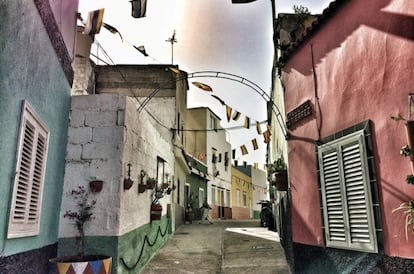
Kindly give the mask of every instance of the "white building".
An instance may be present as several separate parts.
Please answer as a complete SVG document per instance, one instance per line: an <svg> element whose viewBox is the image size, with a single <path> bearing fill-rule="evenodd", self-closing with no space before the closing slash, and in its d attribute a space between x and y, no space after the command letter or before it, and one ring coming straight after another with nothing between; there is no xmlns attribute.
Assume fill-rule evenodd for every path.
<svg viewBox="0 0 414 274"><path fill-rule="evenodd" d="M89 182L96 180L104 181L101 192L92 193L90 198L97 200L93 219L86 227L86 252L91 253L104 253L113 257L113 272L121 273L139 272L142 267L168 238L168 233L174 230L176 226L184 221L184 202L177 203L184 192L184 183L190 171L184 156L182 126L185 119L187 82L185 77L178 76L165 65L143 66L99 66L95 68L95 89L98 94L90 95L72 96L66 160L66 172L64 182L64 193L68 192L80 185L89 189ZM63 195L62 202L59 235L59 255L67 254L78 233L70 221L64 217L65 212L76 208L73 199L68 195ZM173 190L158 201L163 206L160 221L152 219L151 205L154 201L154 189L140 190L139 185L146 185L149 177L156 179L157 186L161 188L163 184ZM123 183L128 179L134 182L131 188L126 188ZM145 237L156 244L151 247L145 244ZM142 256L138 256L144 245Z"/></svg>

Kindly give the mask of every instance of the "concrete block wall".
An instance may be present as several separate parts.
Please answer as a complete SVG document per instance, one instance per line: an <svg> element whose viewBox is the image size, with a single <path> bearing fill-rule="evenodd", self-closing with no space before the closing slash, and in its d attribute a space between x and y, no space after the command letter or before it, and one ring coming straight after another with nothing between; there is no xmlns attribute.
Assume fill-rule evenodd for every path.
<svg viewBox="0 0 414 274"><path fill-rule="evenodd" d="M138 183L140 183L140 175L142 170L151 177L157 177L157 156L165 160L165 172L173 176L174 168L174 157L172 145L172 133L169 129L174 125L175 98L157 98L142 111L138 113L139 102L134 98L116 94L98 94L72 97L66 159L65 194L80 184L88 188L89 181L96 179L103 180L105 185L100 193L91 193L91 199L96 199L97 203L94 216L96 218L86 225L86 235L95 236L105 236L122 235L150 222L150 208L153 197L153 192L148 190L143 193L138 193ZM63 195L62 204L59 237L75 237L77 232L69 219L62 218L67 209L75 209L75 203L69 195ZM134 181L133 187L127 190L123 187L124 179L128 178L128 164L131 164L130 178ZM163 214L166 214L167 204L171 204L171 196L166 196L160 201L163 206ZM162 111L157 112L161 105L163 106ZM156 113L156 119L150 116Z"/></svg>

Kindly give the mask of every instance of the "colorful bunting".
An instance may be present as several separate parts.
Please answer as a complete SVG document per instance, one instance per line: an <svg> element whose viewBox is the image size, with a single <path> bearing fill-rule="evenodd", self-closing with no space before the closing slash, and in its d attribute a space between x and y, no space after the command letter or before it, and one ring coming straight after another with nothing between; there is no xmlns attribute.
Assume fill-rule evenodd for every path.
<svg viewBox="0 0 414 274"><path fill-rule="evenodd" d="M192 84L201 89L205 91L207 91L212 92L212 88L210 86L200 82L192 82Z"/></svg>
<svg viewBox="0 0 414 274"><path fill-rule="evenodd" d="M100 9L98 10L92 11L88 13L88 16L86 24L84 29L83 34L88 35L93 35L98 34L103 23L103 19L104 9Z"/></svg>
<svg viewBox="0 0 414 274"><path fill-rule="evenodd" d="M245 128L249 129L250 127L250 118L246 116L245 115L244 128Z"/></svg>
<svg viewBox="0 0 414 274"><path fill-rule="evenodd" d="M104 27L112 33L115 34L119 34L120 37L123 43L123 38L119 31L114 27L108 24L103 22L103 25L102 26Z"/></svg>
<svg viewBox="0 0 414 274"><path fill-rule="evenodd" d="M222 105L226 105L224 101L217 96L215 95L211 95L212 97L219 101Z"/></svg>
<svg viewBox="0 0 414 274"><path fill-rule="evenodd" d="M248 153L247 149L245 145L244 145L240 146L240 148L243 156L244 155L248 154Z"/></svg>
<svg viewBox="0 0 414 274"><path fill-rule="evenodd" d="M136 49L142 54L146 57L149 56L146 52L145 47L143 45L136 47L137 46L132 46Z"/></svg>
<svg viewBox="0 0 414 274"><path fill-rule="evenodd" d="M266 144L270 142L271 133L270 130L266 130L263 134L264 138L264 143L266 143Z"/></svg>
<svg viewBox="0 0 414 274"><path fill-rule="evenodd" d="M170 70L179 75L180 73L181 75L181 71L178 69L173 67L169 67Z"/></svg>
<svg viewBox="0 0 414 274"><path fill-rule="evenodd" d="M233 115L232 119L235 121L236 121L240 118L241 114L240 112L236 111Z"/></svg>
<svg viewBox="0 0 414 274"><path fill-rule="evenodd" d="M131 0L132 7L132 11L131 13L132 17L137 18L141 18L146 16L146 9L147 1L145 0Z"/></svg>
<svg viewBox="0 0 414 274"><path fill-rule="evenodd" d="M262 134L262 130L261 127L260 122L257 121L256 124L257 133L260 135Z"/></svg>
<svg viewBox="0 0 414 274"><path fill-rule="evenodd" d="M231 107L226 105L226 111L227 121L230 122L232 112L232 108Z"/></svg>
<svg viewBox="0 0 414 274"><path fill-rule="evenodd" d="M255 138L251 140L252 142L252 143L254 150L257 150L258 148L258 144L256 138Z"/></svg>

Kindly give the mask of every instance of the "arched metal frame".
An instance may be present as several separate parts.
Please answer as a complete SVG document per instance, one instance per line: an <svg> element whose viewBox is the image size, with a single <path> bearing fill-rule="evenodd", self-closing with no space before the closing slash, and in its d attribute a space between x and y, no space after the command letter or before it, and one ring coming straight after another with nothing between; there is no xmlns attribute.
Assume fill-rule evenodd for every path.
<svg viewBox="0 0 414 274"><path fill-rule="evenodd" d="M185 76L177 77L176 81L192 78L216 78L234 81L244 85L248 87L254 91L267 103L271 104L272 111L276 116L277 121L279 125L286 140L290 139L289 138L289 134L287 129L286 124L280 111L277 105L273 102L268 94L261 88L255 83L243 77L237 75L224 72L214 71L199 71L185 74ZM160 88L153 90L150 95L143 101L137 110L140 112L146 105L158 92Z"/></svg>

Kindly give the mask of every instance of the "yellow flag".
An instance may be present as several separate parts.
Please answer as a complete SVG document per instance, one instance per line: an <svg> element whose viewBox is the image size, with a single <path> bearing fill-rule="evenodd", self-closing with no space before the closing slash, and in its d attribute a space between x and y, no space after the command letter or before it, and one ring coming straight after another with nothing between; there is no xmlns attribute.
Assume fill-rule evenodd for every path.
<svg viewBox="0 0 414 274"><path fill-rule="evenodd" d="M250 118L246 116L245 119L244 124L244 128L245 128L249 129L250 127Z"/></svg>
<svg viewBox="0 0 414 274"><path fill-rule="evenodd" d="M232 112L232 108L231 107L226 105L226 111L227 121L230 122Z"/></svg>
<svg viewBox="0 0 414 274"><path fill-rule="evenodd" d="M260 136L262 133L262 131L261 127L260 122L257 121L256 126L257 132Z"/></svg>
<svg viewBox="0 0 414 274"><path fill-rule="evenodd" d="M248 153L247 149L245 145L244 145L240 146L240 148L243 156L244 155L248 154Z"/></svg>

